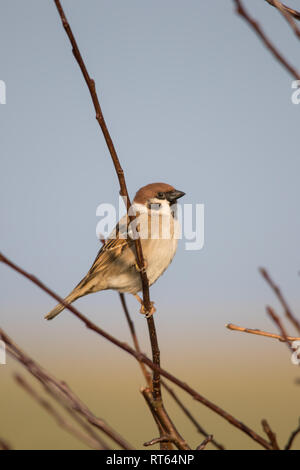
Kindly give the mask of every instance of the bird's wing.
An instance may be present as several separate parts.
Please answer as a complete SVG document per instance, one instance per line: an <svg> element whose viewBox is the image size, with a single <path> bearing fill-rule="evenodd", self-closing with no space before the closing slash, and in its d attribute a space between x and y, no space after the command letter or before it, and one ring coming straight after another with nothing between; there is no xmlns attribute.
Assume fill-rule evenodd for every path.
<svg viewBox="0 0 300 470"><path fill-rule="evenodd" d="M92 266L87 275L92 275L103 267L111 263L122 254L123 251L127 248L134 248L134 242L127 234L127 219L125 215L120 221L105 243L100 249Z"/></svg>

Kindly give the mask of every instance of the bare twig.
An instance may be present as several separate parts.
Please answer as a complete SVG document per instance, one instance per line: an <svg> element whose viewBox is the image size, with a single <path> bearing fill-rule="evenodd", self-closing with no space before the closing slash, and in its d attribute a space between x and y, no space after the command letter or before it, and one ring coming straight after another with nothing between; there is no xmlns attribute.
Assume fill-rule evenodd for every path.
<svg viewBox="0 0 300 470"><path fill-rule="evenodd" d="M237 331L250 334L266 337L276 339L280 341L281 342L291 342L295 341L300 340L300 337L294 337L288 336L286 337L272 333L267 332L257 329L251 329L242 327L232 324L228 324L227 323L226 328L233 331Z"/></svg>
<svg viewBox="0 0 300 470"><path fill-rule="evenodd" d="M271 5L275 6L286 20L294 32L297 37L300 38L300 30L297 25L295 21L293 16L285 5L284 5L278 0L267 0Z"/></svg>
<svg viewBox="0 0 300 470"><path fill-rule="evenodd" d="M284 341L291 352L295 351L293 350L291 342L287 334L287 332L281 321L279 317L275 312L270 306L267 306L266 309L267 314L268 314L275 324L277 325L282 337L286 340Z"/></svg>
<svg viewBox="0 0 300 470"><path fill-rule="evenodd" d="M0 338L5 342L8 354L23 365L45 388L47 392L59 402L63 404L65 403L87 420L87 422L104 433L120 446L122 449L129 450L133 450L132 446L111 427L101 419L96 417L81 401L64 382L61 382L49 374L38 364L17 346L5 332L0 328Z"/></svg>
<svg viewBox="0 0 300 470"><path fill-rule="evenodd" d="M289 306L278 285L275 284L268 272L265 268L260 268L260 272L263 277L268 284L274 292L279 301L283 308L285 313L285 315L299 333L300 333L300 322L293 313Z"/></svg>
<svg viewBox="0 0 300 470"><path fill-rule="evenodd" d="M164 409L163 407L158 404L149 388L142 388L141 391L152 413L156 418L160 424L161 437L170 436L169 442L173 442L179 450L190 450L190 448L184 439L180 435ZM161 443L166 442L165 438Z"/></svg>
<svg viewBox="0 0 300 470"><path fill-rule="evenodd" d="M172 389L168 386L166 382L162 381L161 382L162 385L191 421L195 426L198 432L206 437L210 436L200 425L183 403L181 401ZM137 335L135 328L134 323L131 318L126 302L124 294L119 294L121 302L129 327L135 348L136 351L140 353L141 351ZM149 388L153 387L152 386L151 377L147 369L144 364L140 362L142 369L144 375ZM154 416L155 420L158 424L162 439L164 439L163 430L155 415L155 411L150 407L151 411L154 411ZM212 438L212 444L220 450L225 450L224 446L218 443ZM164 443L164 440L160 441ZM104 240L101 241L104 242Z"/></svg>
<svg viewBox="0 0 300 470"><path fill-rule="evenodd" d="M252 18L243 5L242 0L233 0L236 6L236 10L239 15L244 18L247 22L257 34L276 59L280 62L287 71L298 80L300 80L300 74L287 60L267 36L257 21L253 18Z"/></svg>
<svg viewBox="0 0 300 470"><path fill-rule="evenodd" d="M184 413L193 424L199 433L203 435L206 438L210 437L211 435L205 431L205 430L199 423L191 413L188 408L184 405L172 388L168 386L168 384L164 381L162 381L162 385L182 410ZM212 438L211 441L214 446L218 449L221 450L225 450L225 447L221 444L219 444L216 440Z"/></svg>
<svg viewBox="0 0 300 470"><path fill-rule="evenodd" d="M292 432L290 437L285 447L285 450L290 450L292 447L294 443L294 442L298 435L300 435L300 418L299 420L299 424L296 430Z"/></svg>
<svg viewBox="0 0 300 470"><path fill-rule="evenodd" d="M140 354L142 352L141 351L134 324L130 316L124 294L120 293L119 295L120 299L125 315L130 331L133 341L136 352ZM141 369L146 381L147 385L151 388L152 386L151 375L148 371L143 362L139 361Z"/></svg>
<svg viewBox="0 0 300 470"><path fill-rule="evenodd" d="M285 11L287 13L297 20L300 20L300 12L291 8L280 2L282 7ZM272 6L273 6L276 8L278 8L277 4L279 3L275 0L264 0L267 2Z"/></svg>
<svg viewBox="0 0 300 470"><path fill-rule="evenodd" d="M280 448L278 444L276 435L272 430L269 424L266 420L262 420L262 426L264 431L269 438L272 446L273 450L280 450Z"/></svg>
<svg viewBox="0 0 300 470"><path fill-rule="evenodd" d="M213 438L213 435L209 435L196 449L197 450L205 450L205 449L210 442L212 442Z"/></svg>
<svg viewBox="0 0 300 470"><path fill-rule="evenodd" d="M187 384L170 373L155 364L145 355L141 353L138 353L126 343L120 341L96 325L83 315L71 304L66 303L63 298L62 298L46 286L37 278L16 265L1 253L0 254L0 261L7 265L42 289L43 291L47 293L59 303L60 303L75 316L84 323L86 327L103 337L116 346L125 351L139 361L141 361L147 365L153 370L157 370L163 376L184 390L195 399L222 417L232 425L240 430L262 446L267 449L271 449L270 444L253 430L216 405L212 402L201 395ZM0 337L4 332L0 329ZM1 338L5 341L5 338Z"/></svg>
<svg viewBox="0 0 300 470"><path fill-rule="evenodd" d="M74 56L80 68L90 92L96 113L96 118L100 126L105 139L119 180L121 196L126 199L127 212L131 221L136 217L129 215L131 204L127 188L124 172L122 168L116 151L105 121L97 94L96 90L95 81L90 77L71 28L68 22L60 1L54 0L56 6L64 28L72 46ZM145 266L146 266L145 260L143 254L141 241L139 237L134 241L135 245L137 262L141 277L143 296L143 302L146 313L151 314L152 303L150 299L149 284ZM157 340L157 335L153 316L146 315L151 344L153 362L160 368L160 353ZM160 384L160 374L158 369L153 372L153 395L159 406L163 407Z"/></svg>
<svg viewBox="0 0 300 470"><path fill-rule="evenodd" d="M143 445L146 447L147 447L160 443L166 443L173 442L173 438L170 436L162 436L158 438L155 438L149 441L144 443Z"/></svg>
<svg viewBox="0 0 300 470"><path fill-rule="evenodd" d="M93 431L91 427L78 417L75 413L71 413L72 418L76 420L90 435L90 436L78 430L73 424L68 421L54 408L50 402L46 400L33 389L30 385L24 378L17 374L16 373L15 378L18 385L24 389L30 396L52 416L59 426L67 431L90 448L98 450L109 450L109 448L105 442L95 433Z"/></svg>
<svg viewBox="0 0 300 470"><path fill-rule="evenodd" d="M76 40L61 4L60 0L53 0L56 6L64 28L72 47L73 54L79 66L89 90L92 99L96 114L96 118L98 122L104 137L112 159L116 173L118 177L120 188L120 194L126 202L127 214L131 206L131 202L129 196L123 169L122 168L114 145L105 121L96 90L95 81L90 76L80 51ZM142 284L144 305L147 313L151 311L151 304L149 290L149 284L147 276L140 238L136 238L135 243L137 262L139 268ZM129 219L134 220L134 216L129 215Z"/></svg>

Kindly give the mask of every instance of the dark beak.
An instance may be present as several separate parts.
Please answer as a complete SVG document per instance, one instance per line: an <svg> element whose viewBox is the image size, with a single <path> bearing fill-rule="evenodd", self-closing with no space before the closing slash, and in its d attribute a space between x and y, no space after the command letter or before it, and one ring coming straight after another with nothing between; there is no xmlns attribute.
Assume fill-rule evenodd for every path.
<svg viewBox="0 0 300 470"><path fill-rule="evenodd" d="M176 202L179 198L183 197L185 194L184 192L177 190L173 190L175 191L170 191L166 193L166 197L168 201L172 204Z"/></svg>

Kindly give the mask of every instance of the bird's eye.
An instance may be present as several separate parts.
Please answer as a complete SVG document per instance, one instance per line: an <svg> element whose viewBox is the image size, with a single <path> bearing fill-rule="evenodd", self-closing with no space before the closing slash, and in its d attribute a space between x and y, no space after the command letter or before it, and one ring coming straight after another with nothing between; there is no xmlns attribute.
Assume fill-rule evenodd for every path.
<svg viewBox="0 0 300 470"><path fill-rule="evenodd" d="M164 199L165 198L165 194L162 192L158 192L157 197L159 199Z"/></svg>

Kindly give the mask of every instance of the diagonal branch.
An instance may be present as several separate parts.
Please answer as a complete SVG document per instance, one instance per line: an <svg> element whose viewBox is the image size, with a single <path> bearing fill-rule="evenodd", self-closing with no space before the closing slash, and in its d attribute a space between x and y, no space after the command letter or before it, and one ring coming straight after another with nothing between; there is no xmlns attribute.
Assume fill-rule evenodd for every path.
<svg viewBox="0 0 300 470"><path fill-rule="evenodd" d="M228 324L227 323L226 328L232 331L237 331L250 334L266 337L279 340L281 342L291 342L300 340L300 338L298 337L285 336L279 335L272 333L267 332L257 329L251 329L243 327L238 326L233 324Z"/></svg>
<svg viewBox="0 0 300 470"><path fill-rule="evenodd" d="M272 6L276 8L278 8L278 3L280 3L283 10L297 20L300 20L300 12L289 7L276 0L264 0Z"/></svg>
<svg viewBox="0 0 300 470"><path fill-rule="evenodd" d="M300 333L300 322L293 313L289 306L278 285L277 286L265 268L260 268L260 272L264 279L274 292L279 301L283 308L285 313L285 315L287 318L299 333Z"/></svg>
<svg viewBox="0 0 300 470"><path fill-rule="evenodd" d="M195 399L214 412L219 415L235 427L247 435L263 447L266 449L272 450L270 444L253 430L200 394L187 384L170 373L153 363L146 355L137 352L127 344L114 337L92 322L77 310L73 305L68 303L45 285L36 277L28 273L0 253L0 262L2 262L32 282L53 298L60 303L75 316L84 323L86 327L103 337L113 344L126 352L137 360L141 361L150 367L153 371L156 370L163 376L185 391ZM5 342L5 333L0 328L0 337Z"/></svg>
<svg viewBox="0 0 300 470"><path fill-rule="evenodd" d="M131 206L131 202L129 197L124 172L122 168L114 145L103 115L96 89L95 81L90 76L80 51L76 40L61 4L60 0L53 0L56 6L64 28L72 46L72 52L79 66L89 90L92 99L96 114L96 119L98 122L104 137L114 165L114 167L118 177L120 188L120 195L124 198L126 206L128 212ZM135 242L137 261L140 272L143 290L144 304L146 311L150 313L151 307L148 278L146 272L140 237L133 241ZM130 221L134 219L134 216L129 216Z"/></svg>
<svg viewBox="0 0 300 470"><path fill-rule="evenodd" d="M171 387L169 387L165 381L162 381L162 385L182 410L184 413L193 424L199 433L203 435L206 439L212 436L206 431L205 430L194 417L189 410L181 401L178 397L177 395ZM221 450L225 450L225 447L221 444L220 444L212 437L211 442L217 449Z"/></svg>
<svg viewBox="0 0 300 470"><path fill-rule="evenodd" d="M205 449L209 443L213 441L213 435L210 435L206 437L206 439L195 449L200 451L202 450L206 450Z"/></svg>
<svg viewBox="0 0 300 470"><path fill-rule="evenodd" d="M273 449L277 451L281 449L280 448L278 444L276 435L272 430L269 424L266 420L262 420L262 426L264 431L269 438Z"/></svg>
<svg viewBox="0 0 300 470"><path fill-rule="evenodd" d="M268 37L258 22L253 18L251 16L247 11L244 6L241 0L233 0L236 6L236 10L239 15L244 18L249 25L257 34L265 45L270 51L273 55L289 73L293 76L298 80L300 80L300 74L287 60L283 55L276 47Z"/></svg>
<svg viewBox="0 0 300 470"><path fill-rule="evenodd" d="M67 384L58 380L49 374L37 363L17 346L7 334L0 328L0 339L5 342L8 354L25 367L31 375L33 375L45 388L48 393L58 402L64 406L66 405L85 419L91 425L105 434L120 446L123 450L133 450L133 447L111 427L101 419L93 415L93 414L88 408L72 391L67 385Z"/></svg>
<svg viewBox="0 0 300 470"><path fill-rule="evenodd" d="M267 0L270 4L279 10L279 11L286 20L294 32L296 36L300 39L300 30L297 25L292 14L288 11L289 9L278 0Z"/></svg>
<svg viewBox="0 0 300 470"><path fill-rule="evenodd" d="M73 413L71 413L72 418L79 422L80 425L91 435L89 436L76 428L73 424L68 421L54 408L50 402L46 400L33 389L30 385L24 378L19 375L15 375L15 379L18 385L22 388L42 407L51 415L60 427L64 429L86 445L91 448L97 450L109 450L109 448L105 442L95 433L92 430L86 423L79 418Z"/></svg>
<svg viewBox="0 0 300 470"><path fill-rule="evenodd" d="M106 142L119 180L121 196L126 199L127 212L129 215L129 220L132 221L135 217L129 214L131 205L123 169L122 168L115 148L104 118L96 90L95 81L90 77L71 28L68 22L60 1L61 0L53 0L56 6L64 28L72 46L74 56L81 70L91 95L96 114L96 118L100 126ZM153 362L160 368L160 353L158 345L156 329L154 318L146 314L151 312L152 304L150 299L149 284L145 266L146 264L144 257L140 238L134 239L137 263L140 273L142 285L143 297L143 303L145 308L147 321L151 344ZM158 368L153 374L153 397L163 407L162 400L160 380L160 374Z"/></svg>
<svg viewBox="0 0 300 470"><path fill-rule="evenodd" d="M300 418L299 420L299 424L296 430L292 432L290 437L285 447L285 450L290 450L292 447L296 438L300 435Z"/></svg>

